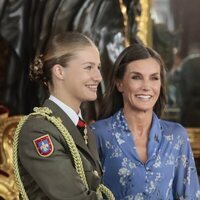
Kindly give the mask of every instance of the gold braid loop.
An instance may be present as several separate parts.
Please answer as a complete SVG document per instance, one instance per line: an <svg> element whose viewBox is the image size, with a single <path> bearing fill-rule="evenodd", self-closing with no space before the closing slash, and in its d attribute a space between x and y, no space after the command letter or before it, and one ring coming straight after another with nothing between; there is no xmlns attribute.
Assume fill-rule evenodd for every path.
<svg viewBox="0 0 200 200"><path fill-rule="evenodd" d="M115 198L113 194L105 185L101 184L100 184L97 189L97 194L99 198L99 199L103 199L102 194L103 193L106 197L108 200L115 200Z"/></svg>
<svg viewBox="0 0 200 200"><path fill-rule="evenodd" d="M52 112L49 108L45 107L37 107L33 109L36 112L29 114L29 115L24 117L19 123L16 129L14 137L13 146L13 158L14 172L18 188L19 188L23 200L28 200L28 197L26 193L19 173L19 169L18 165L17 156L18 144L19 134L23 125L28 118L29 116L34 115L41 115L47 119L49 121L56 126L63 136L69 148L73 158L75 166L76 172L77 172L86 188L89 189L86 178L84 170L82 161L78 150L71 135L69 133L65 126L62 124L62 120L53 116L49 116ZM102 194L103 193L107 196L108 200L113 200L115 199L111 191L103 185L101 183L97 189L97 194L99 199L103 199Z"/></svg>

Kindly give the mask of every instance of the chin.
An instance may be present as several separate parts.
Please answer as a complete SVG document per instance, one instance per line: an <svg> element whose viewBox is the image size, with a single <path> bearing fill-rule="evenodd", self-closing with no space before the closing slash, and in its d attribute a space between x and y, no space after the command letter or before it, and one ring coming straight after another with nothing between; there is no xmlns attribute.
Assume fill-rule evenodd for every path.
<svg viewBox="0 0 200 200"><path fill-rule="evenodd" d="M92 98L91 97L90 101L94 101L98 98L96 97Z"/></svg>
<svg viewBox="0 0 200 200"><path fill-rule="evenodd" d="M95 101L97 98L96 94L95 96L91 96L91 97L88 96L85 101Z"/></svg>

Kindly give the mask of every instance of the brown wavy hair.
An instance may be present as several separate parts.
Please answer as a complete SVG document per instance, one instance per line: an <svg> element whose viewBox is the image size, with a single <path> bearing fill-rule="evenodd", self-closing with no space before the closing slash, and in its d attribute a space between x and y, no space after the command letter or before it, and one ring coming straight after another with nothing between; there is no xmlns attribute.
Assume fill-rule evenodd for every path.
<svg viewBox="0 0 200 200"><path fill-rule="evenodd" d="M164 63L160 55L154 50L152 48L146 47L141 44L136 43L124 49L118 57L116 61L113 66L112 72L109 79L110 81L105 90L100 108L99 113L98 119L103 119L109 117L119 110L119 109L123 108L123 99L122 95L118 90L116 86L116 80L122 80L124 76L126 70L126 66L131 62L143 59L152 58L156 60L160 65L161 85L160 94L158 99L153 109L155 113L160 117L164 109L166 102L166 72L165 68Z"/></svg>

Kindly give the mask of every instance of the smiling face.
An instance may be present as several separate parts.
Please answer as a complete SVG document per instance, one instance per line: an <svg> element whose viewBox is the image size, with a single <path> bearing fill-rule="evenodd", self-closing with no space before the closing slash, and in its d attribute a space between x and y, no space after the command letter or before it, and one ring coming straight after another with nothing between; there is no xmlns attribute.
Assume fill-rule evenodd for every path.
<svg viewBox="0 0 200 200"><path fill-rule="evenodd" d="M146 58L148 59L144 59L130 62L126 67L126 70L122 80L118 80L117 82L117 86L118 90L122 93L124 105L125 108L140 111L153 111L153 108L160 94L161 84L160 70L160 66L159 64L155 59L151 58Z"/></svg>
<svg viewBox="0 0 200 200"><path fill-rule="evenodd" d="M72 58L67 64L67 67L62 67L63 73L63 78L62 83L63 91L61 91L68 105L80 105L82 102L87 101L92 101L96 99L97 97L97 87L102 79L100 71L100 58L99 53L96 47L94 46L88 46L81 50L78 50Z"/></svg>

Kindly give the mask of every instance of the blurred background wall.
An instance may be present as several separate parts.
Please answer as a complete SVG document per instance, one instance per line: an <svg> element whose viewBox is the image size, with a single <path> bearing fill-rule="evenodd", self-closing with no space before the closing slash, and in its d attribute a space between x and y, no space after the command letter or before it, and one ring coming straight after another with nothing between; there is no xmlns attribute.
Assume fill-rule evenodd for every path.
<svg viewBox="0 0 200 200"><path fill-rule="evenodd" d="M1 0L0 3L0 87L0 104L7 106L10 111L10 115L25 114L30 113L33 107L41 105L45 97L43 89L35 83L29 81L28 76L28 71L29 65L35 56L41 53L50 38L55 34L64 31L78 31L86 34L94 40L99 48L102 60L102 73L104 80L104 84L107 84L107 80L112 64L116 57L123 49L126 44L138 40L136 32L137 32L136 17L140 15L141 11L139 0L84 0ZM101 96L104 85L102 84L99 92Z"/></svg>
<svg viewBox="0 0 200 200"><path fill-rule="evenodd" d="M99 97L95 103L85 104L82 110L89 110L89 116L86 114L87 119L94 119L97 111L96 106L100 100L105 87L109 82L108 77L114 61L118 54L122 51L124 47L134 42L142 42L146 45L151 46L159 52L164 59L168 72L168 103L165 115L165 118L180 122L185 126L200 127L200 91L200 84L198 79L200 71L199 61L185 62L194 55L200 58L200 1L198 0L93 0L0 0L0 105L4 105L9 109L10 115L26 114L32 111L33 106L40 106L43 102L46 95L41 87L35 83L29 81L28 74L28 69L30 64L34 57L42 52L50 38L55 34L64 31L78 31L86 34L94 40L99 48L101 54L102 66L102 74L104 81L98 89ZM192 68L191 64L197 66Z"/></svg>

